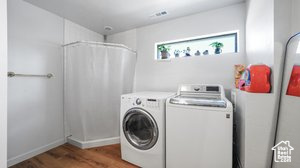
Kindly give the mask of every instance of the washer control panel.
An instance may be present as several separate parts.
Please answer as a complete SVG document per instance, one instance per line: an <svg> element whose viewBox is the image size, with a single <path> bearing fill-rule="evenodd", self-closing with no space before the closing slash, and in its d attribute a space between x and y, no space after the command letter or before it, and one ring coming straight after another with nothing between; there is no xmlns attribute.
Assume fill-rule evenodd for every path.
<svg viewBox="0 0 300 168"><path fill-rule="evenodd" d="M155 108L159 108L160 106L160 101L158 99L154 99L138 98L139 97L130 98L122 97L123 101L127 102L136 107L142 107Z"/></svg>
<svg viewBox="0 0 300 168"><path fill-rule="evenodd" d="M197 93L195 94L200 93L220 93L220 86L216 85L181 85L178 90L177 94L179 95L183 93Z"/></svg>

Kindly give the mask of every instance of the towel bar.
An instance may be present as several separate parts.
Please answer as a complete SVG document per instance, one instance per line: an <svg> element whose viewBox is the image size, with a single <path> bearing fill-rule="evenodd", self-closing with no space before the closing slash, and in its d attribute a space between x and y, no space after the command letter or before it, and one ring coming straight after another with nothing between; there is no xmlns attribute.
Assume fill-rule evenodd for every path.
<svg viewBox="0 0 300 168"><path fill-rule="evenodd" d="M14 77L18 76L23 77L42 77L51 78L55 76L51 73L45 74L47 75L43 75L29 74L19 74L12 72L8 72L8 77Z"/></svg>

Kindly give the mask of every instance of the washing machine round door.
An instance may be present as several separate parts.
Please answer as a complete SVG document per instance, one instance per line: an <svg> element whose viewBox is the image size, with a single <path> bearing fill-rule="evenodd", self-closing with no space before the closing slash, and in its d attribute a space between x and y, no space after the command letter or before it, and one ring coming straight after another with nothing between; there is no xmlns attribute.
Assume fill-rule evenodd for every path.
<svg viewBox="0 0 300 168"><path fill-rule="evenodd" d="M153 147L156 143L158 139L158 128L156 123L152 116L146 111L142 109L137 108L133 108L126 112L125 116L123 120L123 131L128 142L132 145L138 149L143 150L147 150Z"/></svg>

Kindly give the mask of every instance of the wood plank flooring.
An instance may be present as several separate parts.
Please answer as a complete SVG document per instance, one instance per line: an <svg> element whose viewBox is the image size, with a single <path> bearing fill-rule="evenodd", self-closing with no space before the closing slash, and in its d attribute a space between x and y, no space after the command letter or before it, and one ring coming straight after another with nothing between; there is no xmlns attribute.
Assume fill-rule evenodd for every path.
<svg viewBox="0 0 300 168"><path fill-rule="evenodd" d="M48 151L30 159L29 159L9 168L138 168L138 167L127 162L121 159L120 144L118 144L88 149L81 149L76 147L69 144L65 144L63 145Z"/></svg>

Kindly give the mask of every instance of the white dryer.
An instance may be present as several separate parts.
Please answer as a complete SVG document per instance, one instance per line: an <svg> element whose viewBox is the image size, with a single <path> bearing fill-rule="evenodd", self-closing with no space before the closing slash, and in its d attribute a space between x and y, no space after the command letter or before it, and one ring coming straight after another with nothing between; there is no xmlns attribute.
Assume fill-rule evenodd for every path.
<svg viewBox="0 0 300 168"><path fill-rule="evenodd" d="M120 118L121 126L120 132L121 148L122 159L141 167L146 168L165 168L165 107L166 99L176 94L175 93L157 92L141 92L139 93L127 94L121 96L121 114Z"/></svg>
<svg viewBox="0 0 300 168"><path fill-rule="evenodd" d="M177 95L167 100L166 107L166 168L232 168L232 149L233 111L231 102L226 99L223 87L219 85L183 85L179 87Z"/></svg>

